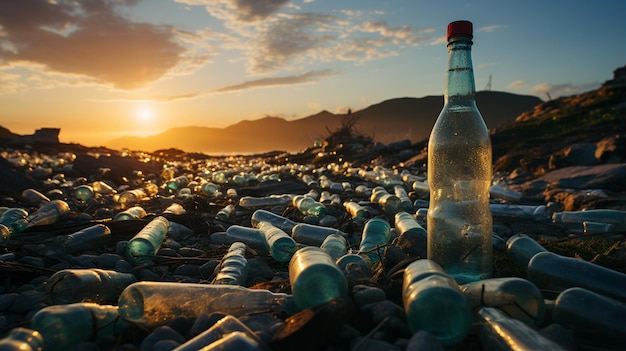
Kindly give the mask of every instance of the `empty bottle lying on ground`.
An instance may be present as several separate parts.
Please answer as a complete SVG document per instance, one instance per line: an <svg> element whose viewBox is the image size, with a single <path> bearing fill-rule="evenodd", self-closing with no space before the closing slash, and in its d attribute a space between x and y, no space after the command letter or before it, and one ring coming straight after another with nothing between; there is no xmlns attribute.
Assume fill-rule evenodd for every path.
<svg viewBox="0 0 626 351"><path fill-rule="evenodd" d="M480 332L480 340L481 344L485 350L511 350L528 351L543 350L566 351L563 347L540 334L537 330L516 319L512 318L497 308L489 307L483 307L478 312L479 321L482 325Z"/></svg>
<svg viewBox="0 0 626 351"><path fill-rule="evenodd" d="M193 319L199 316L219 312L232 315L237 317L249 314L266 312L281 313L287 315L292 315L298 311L292 295L281 293L274 293L267 290L255 289L249 289L241 286L167 282L140 282L129 285L122 293L118 301L119 313L124 319L148 328L164 325L175 318L182 317Z"/></svg>
<svg viewBox="0 0 626 351"><path fill-rule="evenodd" d="M409 327L414 333L420 330L426 330L435 336L445 346L456 344L463 340L469 332L474 318L466 297L459 289L457 284L436 262L426 259L420 259L409 264L404 271L402 293L404 309Z"/></svg>
<svg viewBox="0 0 626 351"><path fill-rule="evenodd" d="M69 269L61 270L52 275L46 282L46 293L50 300L54 304L68 304L80 302L91 302L105 304L115 304L123 290L130 284L137 282L137 278L133 274L93 268L94 269Z"/></svg>
<svg viewBox="0 0 626 351"><path fill-rule="evenodd" d="M166 218L159 216L153 219L136 235L127 243L125 251L125 257L132 265L138 265L148 263L156 253L162 245L169 228L169 222Z"/></svg>
<svg viewBox="0 0 626 351"><path fill-rule="evenodd" d="M231 315L227 315L218 321L208 329L189 340L185 343L174 349L174 351L195 351L200 350L209 345L213 345L220 340L235 332L243 333L246 337L254 341L254 344L259 345L264 350L270 351L269 350L253 331L244 324L237 318ZM238 348L232 348L232 350L245 350Z"/></svg>
<svg viewBox="0 0 626 351"><path fill-rule="evenodd" d="M581 287L621 301L626 301L626 274L586 261L570 257L566 257L548 251L529 236L517 234L507 240L507 255L515 262L523 267L527 267L527 278L539 288L546 292L558 293L572 287Z"/></svg>
<svg viewBox="0 0 626 351"><path fill-rule="evenodd" d="M11 330L11 331L7 336L0 340L0 350L7 351L42 351L44 345L42 335L37 331L22 327L18 327Z"/></svg>
<svg viewBox="0 0 626 351"><path fill-rule="evenodd" d="M236 242L230 245L228 252L224 256L221 262L216 268L217 274L213 280L213 284L238 285L244 285L248 275L248 263L245 257L246 245L241 242Z"/></svg>
<svg viewBox="0 0 626 351"><path fill-rule="evenodd" d="M294 254L289 263L289 275L292 292L296 304L300 309L304 309L325 303L341 296L347 296L348 285L344 276L330 256L320 248L313 246L308 246L299 250Z"/></svg>
<svg viewBox="0 0 626 351"><path fill-rule="evenodd" d="M31 328L38 331L43 338L46 351L65 351L83 342L92 341L102 346L106 344L110 346L114 343L116 338L130 326L128 322L120 318L117 306L107 305L101 305L94 303L82 302L73 304L48 306L38 311L31 320Z"/></svg>
<svg viewBox="0 0 626 351"><path fill-rule="evenodd" d="M576 339L577 344L589 349L602 348L620 350L626 349L626 304L616 300L582 288L570 288L560 293L554 302L552 313L553 322L561 324L572 333Z"/></svg>

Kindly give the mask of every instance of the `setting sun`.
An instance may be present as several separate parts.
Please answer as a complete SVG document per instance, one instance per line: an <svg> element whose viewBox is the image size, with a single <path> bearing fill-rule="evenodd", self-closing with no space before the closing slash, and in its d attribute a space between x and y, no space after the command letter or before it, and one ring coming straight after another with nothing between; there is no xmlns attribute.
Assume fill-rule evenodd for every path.
<svg viewBox="0 0 626 351"><path fill-rule="evenodd" d="M155 116L154 112L151 108L145 107L141 107L137 109L136 114L136 118L138 122L145 123L151 122L154 120L154 116Z"/></svg>

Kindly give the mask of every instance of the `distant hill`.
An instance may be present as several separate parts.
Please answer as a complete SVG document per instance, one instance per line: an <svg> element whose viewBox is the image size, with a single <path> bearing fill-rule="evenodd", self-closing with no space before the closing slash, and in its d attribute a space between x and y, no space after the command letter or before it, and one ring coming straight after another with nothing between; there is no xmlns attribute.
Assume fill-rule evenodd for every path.
<svg viewBox="0 0 626 351"><path fill-rule="evenodd" d="M195 126L173 128L157 135L146 137L124 137L113 140L105 146L115 149L127 148L150 151L166 148L176 148L191 152L201 152L209 154L232 154L255 153L277 150L295 152L305 149L310 146L317 140L322 140L339 127L345 115L323 111L310 116L289 121L276 117L267 117L252 121L246 120L224 128L199 127ZM358 115L357 130L364 135L372 137L376 141L386 144L397 141L409 139L414 143L427 139L437 117L443 106L443 96L428 96L421 98L398 98L387 100L352 113ZM488 127L492 129L514 121L517 116L532 109L543 101L536 97L491 91L477 92L476 101Z"/></svg>

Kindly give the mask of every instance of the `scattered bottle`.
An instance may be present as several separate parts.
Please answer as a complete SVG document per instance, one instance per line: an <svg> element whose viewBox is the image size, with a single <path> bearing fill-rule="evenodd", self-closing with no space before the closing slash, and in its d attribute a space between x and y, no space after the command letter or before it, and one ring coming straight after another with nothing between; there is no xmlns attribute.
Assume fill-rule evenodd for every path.
<svg viewBox="0 0 626 351"><path fill-rule="evenodd" d="M10 333L4 338L0 340L0 350L7 351L43 351L44 342L42 336L38 331L21 327L16 327L10 331Z"/></svg>
<svg viewBox="0 0 626 351"><path fill-rule="evenodd" d="M263 345L262 341L258 338L254 332L237 318L231 315L227 315L214 324L208 329L176 348L172 351L197 351L208 345L213 345L213 343L234 332L240 332L244 334L248 337L256 341L259 345ZM232 350L240 350L239 348L235 348Z"/></svg>
<svg viewBox="0 0 626 351"><path fill-rule="evenodd" d="M501 278L492 278L461 285L459 289L466 294L469 304L472 309L477 310L481 307L493 307L497 308L505 313L510 317L519 320L532 327L537 327L542 323L545 313L545 305L543 296L537 287L529 281L525 279L514 277L505 277Z"/></svg>
<svg viewBox="0 0 626 351"><path fill-rule="evenodd" d="M252 249L256 251L258 254L263 255L269 254L269 247L264 235L259 229L236 225L230 225L224 234L227 240L225 243L229 245L237 241L243 242ZM213 236L218 233L214 233L211 237L213 242Z"/></svg>
<svg viewBox="0 0 626 351"><path fill-rule="evenodd" d="M34 330L39 331L44 341L46 351L62 351L69 350L74 346L87 341L93 341L100 345L105 344L113 340L128 328L130 324L119 316L117 306L107 305L85 302L72 304L48 306L40 310L32 317L31 326Z"/></svg>
<svg viewBox="0 0 626 351"><path fill-rule="evenodd" d="M232 315L237 317L249 314L266 312L283 313L289 315L298 312L291 294L275 293L261 289L249 289L241 286L167 282L149 282L145 281L132 284L123 291L118 302L120 315L126 320L147 328L152 328L163 325L176 318L181 317L194 318L214 312L219 312Z"/></svg>
<svg viewBox="0 0 626 351"><path fill-rule="evenodd" d="M405 233L410 232L415 233L427 237L427 232L417 221L412 215L403 211L401 211L395 214L395 227L399 234L401 235Z"/></svg>
<svg viewBox="0 0 626 351"><path fill-rule="evenodd" d="M445 104L434 126L429 139L428 152L428 182L430 189L430 205L428 213L428 258L437 262L460 284L488 278L492 275L492 218L489 208L489 190L492 178L492 159L491 144L488 131L475 102L475 87L471 56L472 38L472 23L468 21L456 21L449 24L447 33L448 47L448 67L446 85L444 96Z"/></svg>
<svg viewBox="0 0 626 351"><path fill-rule="evenodd" d="M325 252L317 247L311 246L307 246L295 252L289 263L289 275L292 292L296 305L303 310L335 299L341 296L347 296L348 286L344 275L339 269L331 257Z"/></svg>
<svg viewBox="0 0 626 351"><path fill-rule="evenodd" d="M552 312L553 321L562 325L572 332L578 344L590 349L602 348L613 349L626 349L626 318L626 304L616 300L582 288L574 287L562 291L555 300Z"/></svg>
<svg viewBox="0 0 626 351"><path fill-rule="evenodd" d="M51 200L49 198L40 192L34 189L30 188L24 190L21 195L24 200L29 204L40 206L43 204L47 203Z"/></svg>
<svg viewBox="0 0 626 351"><path fill-rule="evenodd" d="M373 191L369 200L373 203L377 203L385 213L390 214L394 214L401 209L402 200L397 196L388 192L383 186L378 186L371 190Z"/></svg>
<svg viewBox="0 0 626 351"><path fill-rule="evenodd" d="M323 204L308 196L296 195L293 199L293 205L304 215L308 215L320 218L326 214L326 208Z"/></svg>
<svg viewBox="0 0 626 351"><path fill-rule="evenodd" d="M73 192L74 196L77 200L85 202L94 198L96 193L95 192L92 186L84 184L78 186L74 188Z"/></svg>
<svg viewBox="0 0 626 351"><path fill-rule="evenodd" d="M78 302L91 302L103 304L115 304L122 291L129 285L137 281L137 278L132 274L94 268L92 269L65 269L57 272L50 277L46 283L46 292L52 303L56 305L77 303Z"/></svg>
<svg viewBox="0 0 626 351"><path fill-rule="evenodd" d="M187 186L189 182L189 178L185 175L180 175L166 182L165 186L165 190L170 193L173 194L177 193L179 190Z"/></svg>
<svg viewBox="0 0 626 351"><path fill-rule="evenodd" d="M520 321L510 317L498 309L491 307L484 307L479 310L478 315L479 320L482 324L480 332L480 338L481 344L485 350L518 350L523 351L546 350L565 351L563 347L540 334L537 330Z"/></svg>
<svg viewBox="0 0 626 351"><path fill-rule="evenodd" d="M125 251L127 260L134 265L138 265L148 263L160 248L164 240L169 228L169 222L166 218L159 216L153 219L143 228L127 243Z"/></svg>
<svg viewBox="0 0 626 351"><path fill-rule="evenodd" d="M337 234L346 237L348 235L335 228L316 225L305 223L298 223L292 228L291 235L294 240L298 243L304 245L315 246L319 247L329 235L333 234Z"/></svg>
<svg viewBox="0 0 626 351"><path fill-rule="evenodd" d="M356 202L352 201L347 201L343 203L343 204L346 210L351 216L352 218L356 218L358 217L367 219L371 217L370 211Z"/></svg>
<svg viewBox="0 0 626 351"><path fill-rule="evenodd" d="M490 186L490 197L493 199L503 200L511 202L519 202L522 198L522 193L514 191L499 183L495 183Z"/></svg>
<svg viewBox="0 0 626 351"><path fill-rule="evenodd" d="M287 233L268 222L259 222L257 227L264 236L269 248L270 255L278 262L288 262L293 254L296 250L296 243L293 238L288 235Z"/></svg>
<svg viewBox="0 0 626 351"><path fill-rule="evenodd" d="M134 220L141 219L147 216L147 214L144 208L140 206L134 206L120 212L114 216L113 220Z"/></svg>
<svg viewBox="0 0 626 351"><path fill-rule="evenodd" d="M262 351L264 350L257 340L242 332L236 331L224 336L219 340L211 344L206 347L202 348L202 351L225 351L229 350L248 351Z"/></svg>
<svg viewBox="0 0 626 351"><path fill-rule="evenodd" d="M198 187L198 193L199 193L210 198L217 198L221 196L222 194L219 186L211 182L202 182Z"/></svg>
<svg viewBox="0 0 626 351"><path fill-rule="evenodd" d="M248 275L248 263L245 257L246 245L241 242L235 242L230 246L228 251L216 269L218 272L212 284L240 285L244 285Z"/></svg>
<svg viewBox="0 0 626 351"><path fill-rule="evenodd" d="M407 193L405 189L402 185L396 185L392 188L394 189L394 193L401 201L400 206L400 210L405 211L409 211L409 212L413 210L413 203Z"/></svg>
<svg viewBox="0 0 626 351"><path fill-rule="evenodd" d="M505 218L511 218L533 220L544 222L548 221L550 218L550 213L547 206L543 205L536 206L532 205L503 204L491 203L490 206L490 210L494 218L500 217Z"/></svg>
<svg viewBox="0 0 626 351"><path fill-rule="evenodd" d="M28 216L28 212L21 208L8 208L0 217L0 246L6 246L8 243L12 235L19 233L23 231L28 227L28 222L25 220Z"/></svg>
<svg viewBox="0 0 626 351"><path fill-rule="evenodd" d="M415 333L421 330L425 330L432 334L445 346L453 345L463 340L470 330L474 318L466 297L460 290L456 282L434 261L426 259L421 259L413 262L406 267L404 272L402 289L403 303L409 327Z"/></svg>
<svg viewBox="0 0 626 351"><path fill-rule="evenodd" d="M122 209L124 209L132 207L143 201L147 196L146 192L141 187L136 189L126 190L117 196L117 201Z"/></svg>
<svg viewBox="0 0 626 351"><path fill-rule="evenodd" d="M80 251L94 249L110 243L111 239L111 232L108 226L101 224L96 224L68 235L58 236L53 239L51 247L47 254L53 256L57 256L67 254L72 254Z"/></svg>
<svg viewBox="0 0 626 351"><path fill-rule="evenodd" d="M236 208L233 204L229 204L219 210L215 217L218 220L225 222L229 221L233 216L236 210Z"/></svg>
<svg viewBox="0 0 626 351"><path fill-rule="evenodd" d="M512 260L522 263L528 259L527 268L527 278L539 288L548 292L558 293L571 287L580 287L622 301L626 301L626 274L586 261L570 257L563 256L547 251L530 237L512 236L507 243L507 252L510 257L515 257Z"/></svg>
<svg viewBox="0 0 626 351"><path fill-rule="evenodd" d="M292 201L291 197L287 195L269 195L271 196L261 197L244 196L239 199L239 206L249 209L269 208L277 206L285 206L289 205Z"/></svg>
<svg viewBox="0 0 626 351"><path fill-rule="evenodd" d="M28 227L40 226L55 223L61 219L70 209L69 205L65 201L56 199L45 204L33 213L28 216L26 220Z"/></svg>
<svg viewBox="0 0 626 351"><path fill-rule="evenodd" d="M256 227L260 221L268 222L279 228L287 233L291 233L293 228L297 223L285 217L263 209L259 209L254 211L251 217L251 226Z"/></svg>
<svg viewBox="0 0 626 351"><path fill-rule="evenodd" d="M366 222L362 233L362 237L359 248L359 252L366 255L368 258L370 263L373 264L380 260L380 256L378 250L375 248L385 245L389 242L391 236L390 225L386 220L379 218L372 218Z"/></svg>
<svg viewBox="0 0 626 351"><path fill-rule="evenodd" d="M553 222L563 224L570 228L577 229L582 232L583 230L583 222L587 222L611 224L614 231L626 231L626 211L609 209L593 209L595 210L573 211L569 211L555 212L553 215Z"/></svg>
<svg viewBox="0 0 626 351"><path fill-rule="evenodd" d="M319 247L329 255L334 263L341 257L347 254L348 250L348 245L347 241L343 235L337 234L329 234Z"/></svg>

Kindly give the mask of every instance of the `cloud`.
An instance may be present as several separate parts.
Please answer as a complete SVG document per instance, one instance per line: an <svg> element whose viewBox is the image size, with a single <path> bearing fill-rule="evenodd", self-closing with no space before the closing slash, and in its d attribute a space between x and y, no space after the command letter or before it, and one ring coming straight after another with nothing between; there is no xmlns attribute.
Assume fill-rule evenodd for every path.
<svg viewBox="0 0 626 351"><path fill-rule="evenodd" d="M0 1L0 24L3 34L0 38L0 62L7 64L18 62L27 62L41 64L53 71L87 76L105 84L110 84L119 89L134 89L160 78L179 63L186 48L175 41L176 34L172 26L133 22L118 14L115 9L116 5L133 6L137 1L90 0L78 1L61 0L55 1L33 0L31 1Z"/></svg>
<svg viewBox="0 0 626 351"><path fill-rule="evenodd" d="M249 81L239 84L229 86L212 91L214 93L224 93L250 89L263 87L280 86L292 85L316 82L323 78L324 78L338 74L333 70L328 69L324 70L313 71L298 75L290 76L263 78Z"/></svg>
<svg viewBox="0 0 626 351"><path fill-rule="evenodd" d="M509 89L516 89L523 88L527 86L527 82L522 80L517 80L512 82L506 87Z"/></svg>
<svg viewBox="0 0 626 351"><path fill-rule="evenodd" d="M481 27L475 30L475 32L492 32L496 30L497 29L501 28L503 26L497 25L489 25L491 26L487 26Z"/></svg>
<svg viewBox="0 0 626 351"><path fill-rule="evenodd" d="M558 97L575 95L583 93L597 88L601 84L597 83L587 83L580 85L574 85L570 83L556 84L542 83L536 85L531 88L531 92L538 95L549 94L552 98Z"/></svg>
<svg viewBox="0 0 626 351"><path fill-rule="evenodd" d="M238 22L256 22L264 20L284 6L289 3L289 0L175 0L176 2L183 3L187 5L200 5L205 6L207 12L218 18Z"/></svg>
<svg viewBox="0 0 626 351"><path fill-rule="evenodd" d="M105 102L128 101L147 101L168 102L195 98L212 95L230 93L247 90L260 88L297 85L317 82L322 79L333 76L339 72L329 69L322 70L312 71L297 75L274 77L269 77L251 80L237 84L223 87L218 89L207 91L200 91L174 95L149 96L137 98L125 98L119 99L99 100Z"/></svg>

